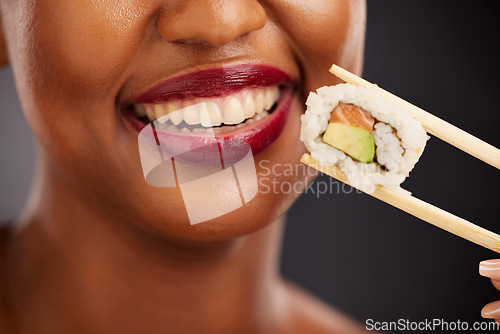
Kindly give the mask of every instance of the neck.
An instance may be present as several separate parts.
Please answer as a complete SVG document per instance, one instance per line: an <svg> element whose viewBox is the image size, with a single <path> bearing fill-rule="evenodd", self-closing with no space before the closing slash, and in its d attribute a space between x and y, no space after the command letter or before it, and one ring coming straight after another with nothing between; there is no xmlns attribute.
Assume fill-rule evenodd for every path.
<svg viewBox="0 0 500 334"><path fill-rule="evenodd" d="M190 245L172 241L134 227L84 196L50 168L42 168L36 182L30 204L9 247L7 264L9 279L10 300L19 326L26 332L49 333L153 333L158 331L180 333L257 333L273 327L272 319L277 319L275 311L282 298L282 291L277 271L280 239L283 223L282 219L254 234L227 241Z"/></svg>

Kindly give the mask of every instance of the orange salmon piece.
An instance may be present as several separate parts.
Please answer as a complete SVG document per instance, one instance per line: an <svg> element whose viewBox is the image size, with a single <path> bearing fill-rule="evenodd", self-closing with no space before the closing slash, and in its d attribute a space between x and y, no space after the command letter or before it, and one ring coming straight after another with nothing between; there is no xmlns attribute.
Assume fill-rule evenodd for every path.
<svg viewBox="0 0 500 334"><path fill-rule="evenodd" d="M375 122L375 119L366 111L359 107L352 104L340 103L332 110L331 117L329 123L341 123L355 127L361 128L366 130L372 133Z"/></svg>

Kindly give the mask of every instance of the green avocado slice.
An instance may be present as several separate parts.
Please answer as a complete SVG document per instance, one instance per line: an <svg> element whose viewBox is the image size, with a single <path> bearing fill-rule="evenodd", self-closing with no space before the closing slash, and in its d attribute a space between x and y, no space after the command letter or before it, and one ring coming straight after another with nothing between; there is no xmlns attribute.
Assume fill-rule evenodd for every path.
<svg viewBox="0 0 500 334"><path fill-rule="evenodd" d="M373 136L367 130L337 122L329 123L326 131L323 136L323 141L328 144L342 151L354 159L366 163L373 162L375 151L375 144Z"/></svg>

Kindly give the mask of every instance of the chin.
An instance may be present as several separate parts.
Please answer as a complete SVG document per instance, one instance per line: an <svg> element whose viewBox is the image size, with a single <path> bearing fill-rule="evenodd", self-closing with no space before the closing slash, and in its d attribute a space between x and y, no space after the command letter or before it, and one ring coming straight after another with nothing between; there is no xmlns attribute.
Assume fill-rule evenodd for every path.
<svg viewBox="0 0 500 334"><path fill-rule="evenodd" d="M187 190L177 182L176 187L159 187L148 184L156 182L160 183L165 180L145 177L136 186L141 188L139 205L132 216L137 223L161 236L187 242L204 242L228 240L253 233L271 224L281 218L316 174L304 173L305 168L296 168L305 149L299 139L300 119L303 109L300 99L296 98L290 104L286 123L275 140L263 151L257 153L250 162L254 169L250 171L240 168L224 174L224 178L218 178L216 183L211 182L201 183L196 176L192 181L195 186ZM215 214L205 213L207 201L219 211ZM201 166L204 175L212 176L212 166ZM181 173L177 163L175 171L178 178ZM283 189L275 185L289 184L289 188ZM200 167L196 166L194 175L198 175ZM239 166L237 161L234 165L225 166L225 171L231 166ZM235 178L238 182L238 188L233 187ZM186 193L192 197L186 198Z"/></svg>

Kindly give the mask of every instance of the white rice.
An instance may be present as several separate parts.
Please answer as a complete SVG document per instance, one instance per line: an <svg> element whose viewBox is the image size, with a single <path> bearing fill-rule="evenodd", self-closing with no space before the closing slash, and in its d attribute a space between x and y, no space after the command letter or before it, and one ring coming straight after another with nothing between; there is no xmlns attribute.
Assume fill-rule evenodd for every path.
<svg viewBox="0 0 500 334"><path fill-rule="evenodd" d="M378 87L374 84L371 89L348 84L339 84L335 86L319 88L316 93L311 92L306 102L307 108L306 113L301 117L302 123L300 138L310 152L313 158L323 165L337 165L347 175L349 183L353 186L371 194L379 184L392 190L410 194L399 187L415 165L422 153L428 138L421 124L400 108L389 103L377 94ZM361 107L370 114L377 121L371 134L375 142L376 162L365 163L354 160L343 152L324 142L322 137L327 128L331 115L332 110L341 102Z"/></svg>

